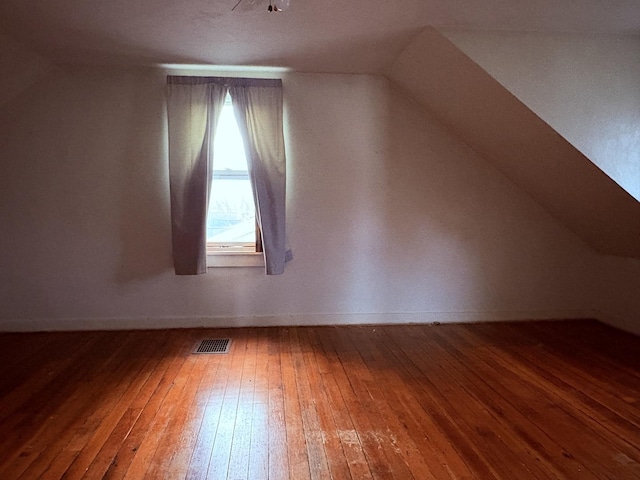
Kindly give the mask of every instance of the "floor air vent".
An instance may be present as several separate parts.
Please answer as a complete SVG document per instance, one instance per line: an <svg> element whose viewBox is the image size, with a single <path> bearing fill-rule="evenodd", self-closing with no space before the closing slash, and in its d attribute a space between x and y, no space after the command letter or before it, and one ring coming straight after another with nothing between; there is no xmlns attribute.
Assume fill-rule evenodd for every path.
<svg viewBox="0 0 640 480"><path fill-rule="evenodd" d="M231 342L231 338L223 338L219 339L208 339L202 340L193 353L204 354L224 354L228 353L230 346Z"/></svg>

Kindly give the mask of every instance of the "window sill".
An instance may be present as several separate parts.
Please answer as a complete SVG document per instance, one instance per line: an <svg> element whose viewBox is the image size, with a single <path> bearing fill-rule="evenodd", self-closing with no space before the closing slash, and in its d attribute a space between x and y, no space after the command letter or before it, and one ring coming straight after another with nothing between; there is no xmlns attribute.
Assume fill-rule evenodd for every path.
<svg viewBox="0 0 640 480"><path fill-rule="evenodd" d="M234 267L264 267L264 258L262 253L250 252L221 252L219 253L211 253L207 255L207 268Z"/></svg>

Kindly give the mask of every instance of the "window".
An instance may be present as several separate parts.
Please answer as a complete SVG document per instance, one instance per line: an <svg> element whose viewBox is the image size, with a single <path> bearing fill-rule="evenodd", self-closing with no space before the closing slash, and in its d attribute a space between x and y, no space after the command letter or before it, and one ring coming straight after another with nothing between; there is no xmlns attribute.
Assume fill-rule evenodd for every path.
<svg viewBox="0 0 640 480"><path fill-rule="evenodd" d="M259 259L267 275L284 274L285 264L293 258L286 237L286 162L283 131L283 100L281 80L264 78L167 76L167 108L172 239L173 264L176 275L193 275L206 274L210 259L234 257ZM251 147L251 165L255 166L248 176L246 164L239 165L234 154L219 153L217 159L208 148L208 134L213 126L211 122L215 118L219 119L223 109L227 110L220 126L219 140L235 136L225 134L225 125L232 112L236 114L244 139ZM256 235L251 213L252 202L251 191L261 206L259 220L261 232ZM205 201L209 191L213 195L210 220L208 214L209 206ZM231 95L233 106L224 103L228 91ZM261 254L253 241L262 239ZM242 142L236 140L235 144L242 148ZM213 181L213 185L207 185L206 181Z"/></svg>
<svg viewBox="0 0 640 480"><path fill-rule="evenodd" d="M260 236L256 221L255 204L249 177L247 161L243 141L234 114L230 95L227 94L219 119L214 140L213 178L207 216L207 245L208 265L213 266L221 266L221 261L212 257L224 254L234 255L261 252ZM230 266L230 261L225 261L223 265ZM237 264L237 257L233 263ZM241 261L242 266L246 263Z"/></svg>

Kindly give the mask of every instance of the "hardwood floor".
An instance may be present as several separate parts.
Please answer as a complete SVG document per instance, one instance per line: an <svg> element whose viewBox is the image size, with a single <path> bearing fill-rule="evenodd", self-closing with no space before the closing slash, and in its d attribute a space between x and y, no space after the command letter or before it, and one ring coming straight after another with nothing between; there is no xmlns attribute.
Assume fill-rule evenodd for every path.
<svg viewBox="0 0 640 480"><path fill-rule="evenodd" d="M0 334L0 479L264 479L503 479L640 479L640 339L590 321L455 325L173 330L169 331ZM232 337L230 354L198 355L190 353L200 338Z"/></svg>

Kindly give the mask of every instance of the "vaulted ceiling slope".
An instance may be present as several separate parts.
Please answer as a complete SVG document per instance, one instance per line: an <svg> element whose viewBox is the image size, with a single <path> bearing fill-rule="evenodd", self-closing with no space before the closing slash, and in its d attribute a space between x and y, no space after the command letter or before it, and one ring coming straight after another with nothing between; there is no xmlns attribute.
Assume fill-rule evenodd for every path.
<svg viewBox="0 0 640 480"><path fill-rule="evenodd" d="M497 169L536 200L554 216L582 238L598 252L615 255L640 258L640 204L581 153L480 67L435 29L426 28L387 70L388 77L417 100Z"/></svg>
<svg viewBox="0 0 640 480"><path fill-rule="evenodd" d="M640 55L640 35L609 35L470 31L440 30L446 37L606 173L640 202Z"/></svg>

